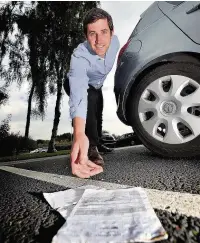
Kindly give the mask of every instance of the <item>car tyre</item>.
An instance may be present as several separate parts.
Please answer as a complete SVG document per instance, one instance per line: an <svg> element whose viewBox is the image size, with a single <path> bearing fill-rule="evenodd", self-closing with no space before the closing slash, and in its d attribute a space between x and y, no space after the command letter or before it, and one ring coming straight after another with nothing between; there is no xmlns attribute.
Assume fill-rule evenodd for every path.
<svg viewBox="0 0 200 243"><path fill-rule="evenodd" d="M190 63L170 63L156 67L154 70L153 70L147 74L131 89L127 103L127 118L134 131L146 148L157 154L162 156L173 157L188 157L195 156L200 154L200 135L198 135L189 141L184 142L180 143L167 143L157 139L146 130L142 124L139 112L139 103L143 94L144 94L145 89L149 87L155 80L161 79L166 76L177 75L183 76L193 80L198 84L200 89L200 66ZM200 104L200 98L195 102ZM200 123L200 115L199 117L199 125Z"/></svg>

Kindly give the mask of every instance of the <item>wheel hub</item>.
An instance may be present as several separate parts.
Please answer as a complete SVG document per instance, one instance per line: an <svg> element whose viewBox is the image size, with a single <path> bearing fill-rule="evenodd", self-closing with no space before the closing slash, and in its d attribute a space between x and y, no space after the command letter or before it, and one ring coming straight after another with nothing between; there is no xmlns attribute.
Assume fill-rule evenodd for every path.
<svg viewBox="0 0 200 243"><path fill-rule="evenodd" d="M200 95L200 84L196 81L186 76L178 75L167 75L159 78L150 83L145 88L140 98L138 107L138 111L141 124L146 132L155 139L164 143L169 144L182 144L193 140L200 135L200 128L199 124L200 118L200 103L199 99Z"/></svg>
<svg viewBox="0 0 200 243"><path fill-rule="evenodd" d="M161 111L163 114L164 115L171 115L175 114L177 110L177 106L175 102L173 101L164 101L163 103L162 101L161 108L160 106Z"/></svg>

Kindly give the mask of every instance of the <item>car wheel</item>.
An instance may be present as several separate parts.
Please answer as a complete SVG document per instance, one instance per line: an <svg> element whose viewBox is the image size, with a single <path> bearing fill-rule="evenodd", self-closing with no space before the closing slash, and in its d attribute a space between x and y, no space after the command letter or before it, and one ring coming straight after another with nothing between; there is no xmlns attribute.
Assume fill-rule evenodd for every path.
<svg viewBox="0 0 200 243"><path fill-rule="evenodd" d="M136 144L135 141L131 141L131 144L129 145L134 146Z"/></svg>
<svg viewBox="0 0 200 243"><path fill-rule="evenodd" d="M200 154L200 67L196 65L188 63L171 63L158 67L143 77L131 91L128 101L127 112L127 116L133 129L139 138L146 147L157 154L172 157L188 157L198 155Z"/></svg>

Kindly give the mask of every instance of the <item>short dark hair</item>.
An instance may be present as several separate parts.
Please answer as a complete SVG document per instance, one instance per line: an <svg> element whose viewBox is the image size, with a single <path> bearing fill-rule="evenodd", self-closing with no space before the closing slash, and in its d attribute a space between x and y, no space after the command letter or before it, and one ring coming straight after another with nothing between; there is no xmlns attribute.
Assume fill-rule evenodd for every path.
<svg viewBox="0 0 200 243"><path fill-rule="evenodd" d="M87 36L87 25L95 22L100 19L107 19L109 28L111 32L112 32L114 28L113 23L112 17L104 10L100 8L93 8L87 12L84 18L83 25L83 30L85 35Z"/></svg>

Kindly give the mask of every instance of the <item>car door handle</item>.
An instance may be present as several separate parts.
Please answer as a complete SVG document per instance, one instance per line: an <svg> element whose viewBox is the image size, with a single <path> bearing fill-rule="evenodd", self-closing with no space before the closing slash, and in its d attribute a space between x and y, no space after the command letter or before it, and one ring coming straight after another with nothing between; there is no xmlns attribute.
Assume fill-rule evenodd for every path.
<svg viewBox="0 0 200 243"><path fill-rule="evenodd" d="M200 3L196 5L186 12L188 14L192 13L200 9Z"/></svg>

